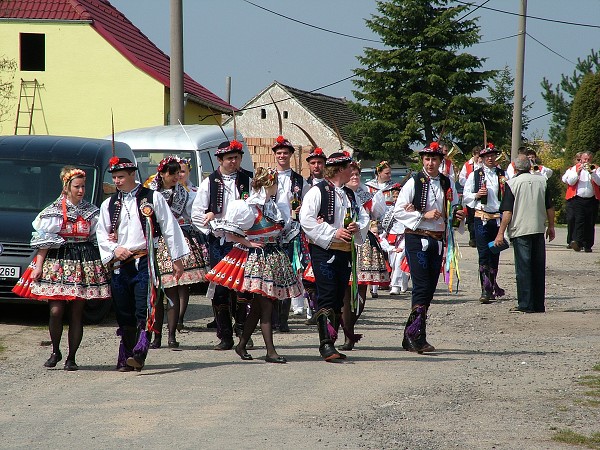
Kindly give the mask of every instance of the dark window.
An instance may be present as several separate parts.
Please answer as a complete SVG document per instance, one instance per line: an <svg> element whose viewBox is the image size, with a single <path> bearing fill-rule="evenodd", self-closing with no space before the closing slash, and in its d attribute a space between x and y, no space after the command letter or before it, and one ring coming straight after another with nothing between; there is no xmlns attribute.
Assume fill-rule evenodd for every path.
<svg viewBox="0 0 600 450"><path fill-rule="evenodd" d="M261 109L261 119L266 119L266 111L265 109Z"/></svg>
<svg viewBox="0 0 600 450"><path fill-rule="evenodd" d="M284 111L283 113L283 117L284 119L288 119L288 111Z"/></svg>
<svg viewBox="0 0 600 450"><path fill-rule="evenodd" d="M25 71L45 71L45 34L20 33L20 70Z"/></svg>

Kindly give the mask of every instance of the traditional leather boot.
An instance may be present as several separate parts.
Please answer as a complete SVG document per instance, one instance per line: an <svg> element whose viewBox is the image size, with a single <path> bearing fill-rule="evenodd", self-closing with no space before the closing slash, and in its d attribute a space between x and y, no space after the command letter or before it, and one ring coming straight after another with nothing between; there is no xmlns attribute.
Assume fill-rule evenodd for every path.
<svg viewBox="0 0 600 450"><path fill-rule="evenodd" d="M318 329L320 342L319 351L322 357L326 361L330 361L341 358L341 354L335 349L334 342L336 337L334 328L332 322L335 321L335 315L333 310L323 308L318 311L316 315L317 327Z"/></svg>
<svg viewBox="0 0 600 450"><path fill-rule="evenodd" d="M133 356L133 351L136 341L136 334L137 330L136 327L124 326L117 329L117 335L121 337L119 348L118 360L117 363L116 370L122 372L128 372L134 370L131 366L127 365L127 359Z"/></svg>
<svg viewBox="0 0 600 450"><path fill-rule="evenodd" d="M139 322L137 329L137 342L133 350L133 355L127 358L127 365L128 365L139 371L144 367L150 343L149 339L150 337L150 332L147 332L145 328L145 323Z"/></svg>
<svg viewBox="0 0 600 450"><path fill-rule="evenodd" d="M420 354L424 352L432 352L436 349L426 341L426 319L427 309L425 306L419 305L414 308L410 316L404 331L403 348L412 352L416 352Z"/></svg>
<svg viewBox="0 0 600 450"><path fill-rule="evenodd" d="M214 307L215 317L217 324L217 336L221 341L213 348L216 350L228 350L232 349L234 345L232 321L229 304L222 304Z"/></svg>
<svg viewBox="0 0 600 450"><path fill-rule="evenodd" d="M291 298L280 300L279 305L279 332L289 332L290 330L288 323L289 314L290 310L291 302Z"/></svg>
<svg viewBox="0 0 600 450"><path fill-rule="evenodd" d="M493 286L490 277L490 269L486 266L480 266L479 271L480 281L482 293L479 299L480 303L485 304L489 304L493 298L492 290L493 292Z"/></svg>

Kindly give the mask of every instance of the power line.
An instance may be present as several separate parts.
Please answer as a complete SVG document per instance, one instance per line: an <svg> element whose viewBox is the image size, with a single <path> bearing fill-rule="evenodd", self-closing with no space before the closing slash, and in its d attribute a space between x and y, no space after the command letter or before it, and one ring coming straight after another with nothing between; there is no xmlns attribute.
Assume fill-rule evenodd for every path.
<svg viewBox="0 0 600 450"><path fill-rule="evenodd" d="M339 32L331 30L304 22L294 18L281 14L257 4L251 1L247 0L241 0L246 3L273 14L291 21L297 23L313 28L318 29L325 32L363 41L377 43L382 43L380 40L376 40L367 38L360 37Z"/></svg>
<svg viewBox="0 0 600 450"><path fill-rule="evenodd" d="M548 22L576 26L600 29L600 25L587 24L553 19L546 18L537 16L527 15L525 16L529 19L533 19ZM501 13L516 16L521 16L521 14L512 12L489 7L481 6L477 6L484 9ZM453 0L457 3L469 6L475 6L475 4L458 0Z"/></svg>
<svg viewBox="0 0 600 450"><path fill-rule="evenodd" d="M495 42L512 38L519 36L519 33L517 33L512 35L494 39L483 41L481 41L473 45L475 45L489 43Z"/></svg>
<svg viewBox="0 0 600 450"><path fill-rule="evenodd" d="M527 37L528 36L536 42L548 50L561 58L574 65L576 65L576 63L570 60L552 49L531 35L530 33L526 32Z"/></svg>

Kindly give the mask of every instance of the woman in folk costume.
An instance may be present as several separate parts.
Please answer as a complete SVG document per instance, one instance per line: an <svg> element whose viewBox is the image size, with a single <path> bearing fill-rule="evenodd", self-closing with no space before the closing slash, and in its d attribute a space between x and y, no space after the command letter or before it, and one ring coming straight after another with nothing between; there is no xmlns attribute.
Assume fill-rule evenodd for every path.
<svg viewBox="0 0 600 450"><path fill-rule="evenodd" d="M44 363L45 367L54 367L62 358L60 344L63 328L63 316L68 303L70 307L70 319L68 337L69 352L63 369L71 371L78 369L75 356L83 336L83 311L86 299L94 299L111 300L109 277L100 259L99 251L95 244L99 210L96 206L84 200L86 175L83 170L66 165L61 171L60 176L63 186L62 194L57 200L40 212L32 224L35 231L30 245L38 250L30 265L12 291L22 297L49 302L50 307L49 330L53 348L50 358Z"/></svg>
<svg viewBox="0 0 600 450"><path fill-rule="evenodd" d="M371 180L367 181L366 185L372 194L381 191L385 199L387 210L393 209L394 201L395 197L394 192L400 189L400 183L394 183L391 179L391 164L387 161L381 161L375 168L375 172L376 178ZM372 295L374 299L378 297L378 285L372 285ZM382 216L377 220L379 233L381 233L381 221L384 217ZM391 294L398 294L394 288L392 288Z"/></svg>
<svg viewBox="0 0 600 450"><path fill-rule="evenodd" d="M394 210L395 219L405 226L405 249L412 279L412 309L405 327L402 345L405 350L419 353L435 351L434 347L426 341L426 317L438 283L443 257L445 232L448 220L452 220L452 213L460 220L464 217L463 209L457 209L458 199L453 180L440 173L440 167L444 154L436 141L419 152L424 167L409 179L400 192Z"/></svg>
<svg viewBox="0 0 600 450"><path fill-rule="evenodd" d="M406 292L408 288L408 282L410 278L410 272L405 255L405 227L394 218L394 208L389 208L381 222L380 245L384 251L388 252L388 260L391 267L390 284L390 295L396 295ZM400 190L396 190L395 197L397 199Z"/></svg>
<svg viewBox="0 0 600 450"><path fill-rule="evenodd" d="M208 243L206 236L200 232L192 225L190 217L181 216L178 219L180 226L192 235L194 242L197 242L202 252L203 260L207 266L209 262ZM180 167L179 182L186 190L189 194L188 204L192 205L199 188L189 180L192 167L190 159L183 158L179 158ZM184 318L189 302L189 290L187 295L180 296L180 308L179 317L177 325L177 330L181 332L184 327ZM199 282L205 282L204 278Z"/></svg>
<svg viewBox="0 0 600 450"><path fill-rule="evenodd" d="M488 304L491 300L504 295L504 290L498 286L497 279L500 253L490 251L488 243L494 241L500 225L501 215L499 209L507 179L504 170L496 165L496 157L502 152L489 142L484 149L479 152L483 162L483 166L477 169L469 175L465 184L463 194L464 203L474 209L474 220L475 236L479 259L479 271L481 287L481 295L479 300L483 304Z"/></svg>
<svg viewBox="0 0 600 450"><path fill-rule="evenodd" d="M278 355L273 343L271 316L273 311L273 303L282 298L292 298L301 294L302 290L297 274L293 270L290 260L281 246L297 236L300 230L297 222L283 215L275 200L277 189L277 170L259 167L256 171L252 184L253 192L246 200L236 200L231 203L224 218L210 222L214 235L225 234L228 240L236 242L233 249L210 271L206 278L210 281L233 290L251 295L251 307L239 342L235 350L242 360L253 360L252 356L246 351L246 346L260 319L260 325L267 352L265 361L273 363L287 363L286 358Z"/></svg>
<svg viewBox="0 0 600 450"><path fill-rule="evenodd" d="M363 336L354 332L354 327L363 310L368 285L377 286L388 286L390 279L387 263L377 237L377 225L375 222L375 233L368 231L366 241L361 245L356 245L356 259L353 263L356 268L355 272L358 298L353 300L351 284L346 290L342 312L342 327L345 337L345 342L339 349L344 350L352 350L355 344ZM360 165L352 160L350 164L351 170L351 178L345 185L353 191L358 204L362 205L373 221L380 219L386 213L386 203L382 189L372 194L367 187L360 182ZM351 279L350 284L355 280Z"/></svg>
<svg viewBox="0 0 600 450"><path fill-rule="evenodd" d="M158 243L157 261L165 293L172 303L167 311L168 333L168 348L177 348L179 344L176 338L176 331L180 315L180 304L182 300L187 304L190 293L190 285L205 280L206 271L205 255L207 255L206 244L198 239L198 233L194 232L191 225L191 216L192 200L188 191L179 183L180 159L174 156L167 156L158 164L156 176L146 185L151 189L161 193L182 230L190 252L183 258L184 272L178 281L174 278L172 261L164 239L160 237ZM161 301L156 304L156 329L161 331L164 318L164 305ZM161 348L161 334L156 332L150 348Z"/></svg>

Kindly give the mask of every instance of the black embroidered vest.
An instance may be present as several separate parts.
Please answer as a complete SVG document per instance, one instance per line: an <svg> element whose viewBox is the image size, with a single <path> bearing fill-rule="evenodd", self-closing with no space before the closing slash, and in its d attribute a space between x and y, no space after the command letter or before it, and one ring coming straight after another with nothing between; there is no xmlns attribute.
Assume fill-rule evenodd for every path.
<svg viewBox="0 0 600 450"><path fill-rule="evenodd" d="M424 213L427 205L427 199L430 186L429 177L420 171L413 175L415 192L412 203L417 211ZM451 185L449 178L440 172L439 175L440 183L442 190L442 194L444 199L447 192ZM444 200L444 209L446 204Z"/></svg>
<svg viewBox="0 0 600 450"><path fill-rule="evenodd" d="M329 181L325 180L325 182L321 182L316 185L319 189L321 193L321 205L318 216L323 218L328 224L333 224L335 220L335 186ZM350 201L352 211L357 218L359 212L359 208L355 198L354 192L350 189L344 186L343 189L347 195Z"/></svg>
<svg viewBox="0 0 600 450"><path fill-rule="evenodd" d="M224 192L224 186L222 177L219 170L215 170L209 177L209 206L207 212L212 212L215 214L220 214L223 212ZM250 193L250 179L249 172L245 170L237 171L235 183L240 199L243 199L243 193Z"/></svg>
<svg viewBox="0 0 600 450"><path fill-rule="evenodd" d="M118 192L110 197L108 206L109 216L111 220L111 234L117 230L122 206L122 201L121 197L122 193ZM145 216L141 213L140 208L141 203L146 202L153 205L153 196L155 191L146 187L140 186L136 194L137 211L144 235L146 234L146 223ZM154 237L159 237L162 233L155 214L152 214L151 219L153 223L154 233Z"/></svg>
<svg viewBox="0 0 600 450"><path fill-rule="evenodd" d="M484 178L484 168L482 167L474 171L474 184L473 191L474 193L478 192L481 187L481 183ZM495 171L498 178L499 186L499 191L497 194L498 200L501 201L502 199L502 188L500 185L500 178L505 176L505 171L501 168L495 166Z"/></svg>

